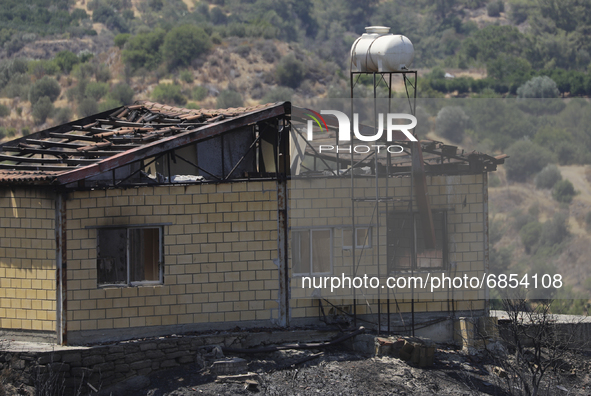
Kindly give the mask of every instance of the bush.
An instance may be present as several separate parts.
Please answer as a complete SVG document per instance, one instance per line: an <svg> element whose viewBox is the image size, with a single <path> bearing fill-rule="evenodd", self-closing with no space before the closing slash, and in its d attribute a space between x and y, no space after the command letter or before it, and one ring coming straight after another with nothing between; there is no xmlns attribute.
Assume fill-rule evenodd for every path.
<svg viewBox="0 0 591 396"><path fill-rule="evenodd" d="M586 227L588 231L591 230L591 211L589 211L586 215L585 220L586 223Z"/></svg>
<svg viewBox="0 0 591 396"><path fill-rule="evenodd" d="M521 140L511 145L506 151L509 157L505 162L505 167L507 174L507 178L514 181L523 182L532 175L541 171L552 159L552 154L546 149L530 141Z"/></svg>
<svg viewBox="0 0 591 396"><path fill-rule="evenodd" d="M269 91L265 94L261 100L261 103L273 103L285 101L291 101L294 93L292 89L285 87L278 87Z"/></svg>
<svg viewBox="0 0 591 396"><path fill-rule="evenodd" d="M499 0L488 3L487 8L487 13L489 17L499 17L501 12L504 12L504 4L502 0Z"/></svg>
<svg viewBox="0 0 591 396"><path fill-rule="evenodd" d="M184 70L180 72L180 80L186 83L191 83L194 81L194 77L192 72L190 71L192 70Z"/></svg>
<svg viewBox="0 0 591 396"><path fill-rule="evenodd" d="M469 118L461 107L455 106L447 106L449 107L444 107L438 112L436 120L436 132L441 136L446 138L455 143L458 143L462 141L464 137L464 132L469 120Z"/></svg>
<svg viewBox="0 0 591 396"><path fill-rule="evenodd" d="M551 220L546 221L543 226L541 237L541 242L543 245L550 246L561 243L564 239L570 235L567 224L568 214L564 212L556 212Z"/></svg>
<svg viewBox="0 0 591 396"><path fill-rule="evenodd" d="M52 103L58 98L61 92L61 88L58 82L53 78L46 76L34 83L31 87L29 93L29 101L34 104L42 97L48 97Z"/></svg>
<svg viewBox="0 0 591 396"><path fill-rule="evenodd" d="M525 83L517 89L517 96L520 98L557 98L560 94L556 84L550 77L546 76L539 76L531 79Z"/></svg>
<svg viewBox="0 0 591 396"><path fill-rule="evenodd" d="M110 110L121 106L122 104L116 100L110 98L103 102L100 102L98 106L98 112L102 112Z"/></svg>
<svg viewBox="0 0 591 396"><path fill-rule="evenodd" d="M63 108L56 108L52 117L56 124L60 125L63 124L70 122L72 118L72 112L70 108L67 107Z"/></svg>
<svg viewBox="0 0 591 396"><path fill-rule="evenodd" d="M192 60L209 50L212 45L208 35L202 28L192 25L183 25L172 28L166 35L162 47L164 58L168 61L171 68L184 67L189 66Z"/></svg>
<svg viewBox="0 0 591 396"><path fill-rule="evenodd" d="M551 189L558 181L562 180L562 176L560 171L557 166L553 164L549 164L537 174L534 180L537 189Z"/></svg>
<svg viewBox="0 0 591 396"><path fill-rule="evenodd" d="M112 99L118 102L123 105L127 105L133 103L134 92L132 88L128 85L124 83L120 83L113 86L108 96Z"/></svg>
<svg viewBox="0 0 591 396"><path fill-rule="evenodd" d="M202 86L196 86L192 91L192 96L193 100L200 101L204 99L208 96L209 92L208 89Z"/></svg>
<svg viewBox="0 0 591 396"><path fill-rule="evenodd" d="M64 74L69 74L75 65L80 62L79 58L73 53L70 51L66 50L57 53L54 59L54 61Z"/></svg>
<svg viewBox="0 0 591 396"><path fill-rule="evenodd" d="M31 132L31 131L29 127L23 127L21 130L22 137L23 136L27 136L32 133Z"/></svg>
<svg viewBox="0 0 591 396"><path fill-rule="evenodd" d="M0 118L3 118L10 115L10 110L7 106L0 104Z"/></svg>
<svg viewBox="0 0 591 396"><path fill-rule="evenodd" d="M108 82L111 78L111 74L109 68L106 64L98 64L95 66L94 75L95 77L97 82Z"/></svg>
<svg viewBox="0 0 591 396"><path fill-rule="evenodd" d="M30 76L24 74L20 74L13 75L9 82L4 88L3 92L5 97L14 98L19 97L25 99L28 97L31 85Z"/></svg>
<svg viewBox="0 0 591 396"><path fill-rule="evenodd" d="M120 33L114 37L114 44L121 49L123 49L124 46L130 38L131 36L131 34L127 33Z"/></svg>
<svg viewBox="0 0 591 396"><path fill-rule="evenodd" d="M542 224L536 221L526 224L519 232L521 240L525 247L528 254L529 254L532 247L539 241L542 231Z"/></svg>
<svg viewBox="0 0 591 396"><path fill-rule="evenodd" d="M189 102L185 107L185 108L190 109L199 110L201 108L197 103L193 102Z"/></svg>
<svg viewBox="0 0 591 396"><path fill-rule="evenodd" d="M77 109L78 116L82 118L90 116L95 114L98 113L98 102L94 99L90 98L86 98L81 101L78 105L78 111Z"/></svg>
<svg viewBox="0 0 591 396"><path fill-rule="evenodd" d="M305 73L305 67L303 63L295 58L294 54L290 54L283 58L279 63L276 68L276 76L280 84L294 89L298 87L301 83L304 77Z"/></svg>
<svg viewBox="0 0 591 396"><path fill-rule="evenodd" d="M559 202L567 203L571 203L573 198L576 194L573 184L569 180L565 179L557 182L553 188L552 195L555 200Z"/></svg>
<svg viewBox="0 0 591 396"><path fill-rule="evenodd" d="M32 113L34 120L36 124L40 124L44 123L51 114L53 112L54 108L52 101L49 97L45 96L39 98L37 102L32 106Z"/></svg>
<svg viewBox="0 0 591 396"><path fill-rule="evenodd" d="M179 85L169 84L160 84L155 87L151 95L153 100L157 102L172 105L174 104L179 105L184 105L187 101L187 100L181 91L181 87Z"/></svg>
<svg viewBox="0 0 591 396"><path fill-rule="evenodd" d="M217 98L217 108L228 108L239 107L243 106L243 100L241 95L237 92L233 90L230 89L221 91Z"/></svg>
<svg viewBox="0 0 591 396"><path fill-rule="evenodd" d="M85 92L85 96L93 99L97 101L106 95L108 91L108 84L101 82L90 82L86 85Z"/></svg>

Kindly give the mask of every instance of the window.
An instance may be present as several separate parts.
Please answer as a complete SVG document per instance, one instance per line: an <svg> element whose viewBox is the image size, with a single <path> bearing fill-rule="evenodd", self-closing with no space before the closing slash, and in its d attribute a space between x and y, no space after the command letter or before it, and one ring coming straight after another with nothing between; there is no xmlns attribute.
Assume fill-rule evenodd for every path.
<svg viewBox="0 0 591 396"><path fill-rule="evenodd" d="M436 244L435 249L426 249L419 214L420 213L396 212L391 212L388 217L387 224L387 238L388 244L387 249L388 265L389 271L398 270L423 269L442 269L447 268L447 231L446 212L442 211L433 212L433 220L435 228ZM413 243L413 239L416 246L416 262L414 262L412 255ZM415 228L416 232L413 231L413 221L416 226Z"/></svg>
<svg viewBox="0 0 591 396"><path fill-rule="evenodd" d="M311 275L330 274L332 271L332 229L311 229L309 230L292 230L292 273L295 275Z"/></svg>
<svg viewBox="0 0 591 396"><path fill-rule="evenodd" d="M130 227L128 228L103 228L98 230L97 275L97 281L99 285L130 285L139 284L162 283L162 227Z"/></svg>
<svg viewBox="0 0 591 396"><path fill-rule="evenodd" d="M356 249L371 248L371 232L369 227L355 227L355 233ZM352 227L342 229L342 239L343 249L352 249Z"/></svg>

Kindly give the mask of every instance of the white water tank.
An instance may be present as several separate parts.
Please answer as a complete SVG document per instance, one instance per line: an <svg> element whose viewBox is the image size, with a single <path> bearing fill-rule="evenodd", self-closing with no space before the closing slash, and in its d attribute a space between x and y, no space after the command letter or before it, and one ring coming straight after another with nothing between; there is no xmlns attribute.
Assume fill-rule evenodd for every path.
<svg viewBox="0 0 591 396"><path fill-rule="evenodd" d="M351 53L352 71L369 72L387 72L408 70L412 63L414 56L414 48L411 42L407 37L400 35L389 34L390 27L376 26L366 27L366 32L355 41L351 49Z"/></svg>

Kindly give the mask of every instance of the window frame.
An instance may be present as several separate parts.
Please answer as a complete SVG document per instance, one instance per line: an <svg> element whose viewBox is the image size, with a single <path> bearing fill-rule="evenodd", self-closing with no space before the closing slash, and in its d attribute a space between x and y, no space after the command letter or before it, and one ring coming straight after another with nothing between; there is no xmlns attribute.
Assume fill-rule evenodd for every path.
<svg viewBox="0 0 591 396"><path fill-rule="evenodd" d="M355 249L372 249L372 226L355 226L355 235L353 236L355 243ZM367 245L357 245L358 237L358 230L367 230ZM352 250L353 246L345 244L345 232L348 230L352 230L352 226L342 228L342 235L341 233L342 241L342 250Z"/></svg>
<svg viewBox="0 0 591 396"><path fill-rule="evenodd" d="M412 260L414 255L411 252L411 265L408 267L398 267L394 265L390 265L390 256L387 252L388 268L388 272L391 273L424 272L429 272L434 270L439 271L444 271L449 270L450 266L449 255L449 241L448 218L448 209L436 209L432 210L432 215L441 215L442 226L441 227L442 265L438 267L423 267L419 266L419 257L417 253L416 260ZM419 240L419 238L424 238L419 233L417 222L420 218L420 213L416 211L411 212L411 216L414 226L413 244L412 245L415 250ZM408 215L409 211L396 211L391 213L394 215ZM436 242L437 240L437 233L436 235Z"/></svg>
<svg viewBox="0 0 591 396"><path fill-rule="evenodd" d="M334 246L334 241L333 228L327 227L310 228L308 227L298 227L291 230L292 234L291 243L292 255L291 253L292 265L291 267L292 271L292 276L296 277L309 276L320 276L333 274L334 254L333 250ZM313 239L312 237L313 233L318 231L328 231L329 233L330 244L329 251L330 256L329 263L329 272L313 272L314 265L313 262L313 255L312 243ZM294 243L293 232L305 232L308 231L308 235L310 250L309 265L308 272L295 272L295 267L294 262L295 258L293 253L295 248Z"/></svg>
<svg viewBox="0 0 591 396"><path fill-rule="evenodd" d="M111 230L121 229L125 229L125 242L126 278L125 282L119 283L107 282L103 283L99 283L98 264L99 258L97 253L97 284L98 288L113 287L132 287L143 286L164 285L164 225L146 224L148 225L117 225L105 227L96 227L99 229L113 229ZM139 229L154 229L158 230L158 280L132 281L131 255L130 232ZM97 231L97 251L100 245L100 233Z"/></svg>

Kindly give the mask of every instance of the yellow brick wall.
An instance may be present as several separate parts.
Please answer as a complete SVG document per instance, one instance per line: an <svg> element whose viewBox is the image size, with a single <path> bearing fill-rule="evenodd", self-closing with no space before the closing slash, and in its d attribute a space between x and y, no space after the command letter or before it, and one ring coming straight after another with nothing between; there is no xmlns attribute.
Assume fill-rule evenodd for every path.
<svg viewBox="0 0 591 396"><path fill-rule="evenodd" d="M277 222L276 183L252 181L240 183L145 187L79 192L70 193L67 203L68 233L68 331L76 331L273 319L277 317L278 275L273 259L277 259ZM151 224L172 223L163 227L164 245L164 285L129 287L98 287L96 268L97 227L108 225ZM479 275L484 269L483 214L483 175L428 177L429 193L433 209L446 209L448 213L449 262L456 262L457 272ZM341 227L351 224L350 179L327 179L313 180L303 187L296 182L290 181L290 227L327 227L333 229L334 273L349 271L350 259L342 248ZM421 301L415 304L415 312L448 311L448 298L440 293L424 293L413 296ZM484 308L484 292L457 290L454 296L456 310L478 310ZM377 254L375 238L379 230L381 239L380 261L385 264L386 216L381 212L381 227L372 229L374 241L362 259L359 273L363 273L364 265L370 265ZM291 302L291 315L295 318L318 318L318 301L293 298ZM411 199L410 178L397 178L388 180L388 192L382 183L380 194L405 199ZM392 300L391 311L409 312L411 294L408 290L394 290L398 305ZM373 204L358 204L357 209L357 224L372 224ZM374 178L359 179L356 191L371 197L375 196ZM358 302L357 313L376 312L376 300ZM298 297L299 278L293 278L291 285L293 297ZM347 301L334 300L337 305L346 305ZM382 300L382 313L387 310Z"/></svg>
<svg viewBox="0 0 591 396"><path fill-rule="evenodd" d="M454 276L482 277L485 268L484 257L484 228L483 175L464 175L460 176L427 176L429 199L433 210L447 210L448 263L452 263L456 266L446 271L432 270L431 274ZM353 276L351 270L351 251L342 249L342 227L351 225L351 179L310 179L292 181L290 196L290 223L292 231L298 227L324 227L333 229L333 275ZM416 290L413 295L409 287L390 289L391 312L411 312L410 299L415 298L414 312L427 312L457 310L481 310L485 308L485 291L460 288L449 294L445 291ZM360 202L355 205L355 224L360 225L372 225L372 246L368 249L356 249L357 275L377 276L378 249L376 243L379 231L380 245L380 272L383 285L387 276L410 276L409 272L388 272L387 266L386 227L386 207L384 203L380 204L380 228L376 227L375 202ZM310 295L312 290L302 288L302 278L294 277L291 283L293 299L291 303L293 318L318 317L320 311L318 301L302 298ZM403 177L386 180L382 178L378 181L380 189L379 196L388 196L407 201L394 203L396 211L408 210L408 201L412 199L410 178ZM355 178L355 198L372 198L376 196L375 181L374 177ZM358 292L357 314L377 313L377 299L365 297ZM325 288L322 293L335 305L351 309L351 291L341 292L343 299L339 299L338 293L330 295ZM386 290L381 290L381 312L387 312ZM418 270L413 274L425 279L428 270ZM413 198L413 205L416 211L417 205ZM392 202L388 210L392 210Z"/></svg>
<svg viewBox="0 0 591 396"><path fill-rule="evenodd" d="M1 188L0 193L0 328L13 329L55 331L56 299L55 234L55 223L54 194L31 188Z"/></svg>
<svg viewBox="0 0 591 396"><path fill-rule="evenodd" d="M278 279L277 268L273 261L277 256L277 225L276 182L252 182L245 183L211 184L187 186L165 186L80 192L70 194L67 204L68 230L68 331L92 330L235 321L266 320L277 317ZM85 228L108 225L150 224L173 223L163 227L164 247L164 285L124 287L97 287L97 229Z"/></svg>

